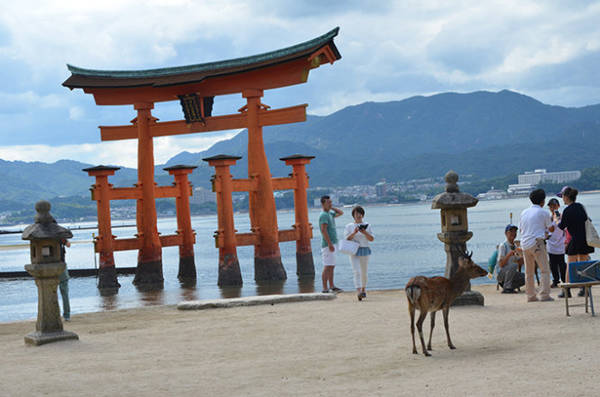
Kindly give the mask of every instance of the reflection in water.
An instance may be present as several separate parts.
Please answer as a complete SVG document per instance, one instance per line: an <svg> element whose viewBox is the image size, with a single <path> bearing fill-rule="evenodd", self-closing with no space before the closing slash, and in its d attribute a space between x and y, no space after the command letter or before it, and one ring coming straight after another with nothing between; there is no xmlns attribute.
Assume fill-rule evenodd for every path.
<svg viewBox="0 0 600 397"><path fill-rule="evenodd" d="M283 294L283 288L286 281L256 281L256 295L266 295Z"/></svg>
<svg viewBox="0 0 600 397"><path fill-rule="evenodd" d="M221 287L220 289L221 297L225 299L232 298L236 298L241 297L242 286L229 286L227 287Z"/></svg>
<svg viewBox="0 0 600 397"><path fill-rule="evenodd" d="M196 287L197 281L194 277L193 279L189 278L191 279L179 279L180 284L181 288L188 289L195 289Z"/></svg>
<svg viewBox="0 0 600 397"><path fill-rule="evenodd" d="M197 290L196 288L195 281L192 286L191 284L182 282L180 292L182 301L187 301L198 300Z"/></svg>
<svg viewBox="0 0 600 397"><path fill-rule="evenodd" d="M143 289L138 289L138 294L143 305L164 305L164 289L156 289L152 290L145 288Z"/></svg>
<svg viewBox="0 0 600 397"><path fill-rule="evenodd" d="M299 293L311 293L315 292L315 280L314 276L312 277L306 277L298 278L298 287Z"/></svg>
<svg viewBox="0 0 600 397"><path fill-rule="evenodd" d="M101 302L100 307L104 310L115 310L118 306L119 302L119 296L114 294L110 295L101 295Z"/></svg>

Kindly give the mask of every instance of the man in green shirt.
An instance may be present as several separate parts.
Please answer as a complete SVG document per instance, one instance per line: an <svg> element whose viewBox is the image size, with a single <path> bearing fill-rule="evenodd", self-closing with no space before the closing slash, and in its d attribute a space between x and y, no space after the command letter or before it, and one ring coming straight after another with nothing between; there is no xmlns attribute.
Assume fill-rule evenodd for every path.
<svg viewBox="0 0 600 397"><path fill-rule="evenodd" d="M337 246L338 240L335 225L335 218L343 215L343 211L333 207L330 197L326 195L321 197L321 203L323 211L319 215L319 226L322 236L322 252L323 270L322 274L323 292L341 292L342 290L334 285L334 272Z"/></svg>

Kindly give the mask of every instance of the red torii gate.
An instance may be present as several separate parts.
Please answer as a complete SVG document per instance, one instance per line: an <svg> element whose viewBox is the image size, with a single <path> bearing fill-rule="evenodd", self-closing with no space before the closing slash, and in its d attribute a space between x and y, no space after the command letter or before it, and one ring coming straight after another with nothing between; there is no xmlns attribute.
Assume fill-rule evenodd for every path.
<svg viewBox="0 0 600 397"><path fill-rule="evenodd" d="M302 196L296 191L308 187L303 167L311 159L303 156L284 160L303 176L293 178L293 183L279 182L271 177L262 139L262 127L297 122L306 121L306 104L273 110L259 101L265 90L306 83L310 71L324 63L333 63L341 57L333 41L340 28L336 28L324 35L294 46L254 56L196 65L139 71L105 71L85 69L67 65L72 75L62 84L71 89L80 88L93 95L97 105L132 105L137 113L131 125L100 127L102 141L138 139L138 182L134 188L121 188L116 198L114 188L108 186L107 177L116 170L102 169L86 169L98 179L93 191L104 192L104 202L98 201L99 225L104 225L97 238L96 249L101 254L99 288L118 288L112 252L120 247L124 249L139 249L137 274L134 283L141 285L162 285L162 245L193 246L193 229L178 226L178 235L159 237L156 224L157 219L155 201L156 197L176 197L180 199L190 193L181 187L188 182L180 179L178 188L155 187L153 137L248 128L248 184L242 188L250 194L250 217L252 232L248 242L255 246L255 279L260 280L283 280L287 276L282 265L279 247L280 236L273 193L274 188L295 188L295 197ZM119 243L110 232L110 207L105 200L118 199L137 199L137 237L126 243ZM212 116L212 106L215 96L240 93L247 101L238 114ZM186 120L159 122L151 113L155 102L180 100ZM293 239L288 236L284 241L304 239L298 260L313 262L308 242L309 260L306 254L306 238L310 239L306 216L298 215L299 201L295 201L297 217ZM237 246L233 224L221 227L221 218L229 216L229 210L219 210L219 230L216 235L217 246L222 249L218 236L221 231L228 235L234 234L233 243ZM241 280L231 277L227 271L221 272L228 264L220 260L219 285L239 284ZM189 214L189 201L178 204L178 220L181 212ZM219 176L219 159L205 159L214 162ZM306 222L297 220L306 218Z"/></svg>

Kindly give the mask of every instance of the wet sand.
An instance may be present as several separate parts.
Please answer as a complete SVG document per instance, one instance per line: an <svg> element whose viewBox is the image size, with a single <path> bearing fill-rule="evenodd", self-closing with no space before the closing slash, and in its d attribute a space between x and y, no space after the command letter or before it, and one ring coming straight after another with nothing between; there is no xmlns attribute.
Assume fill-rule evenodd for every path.
<svg viewBox="0 0 600 397"><path fill-rule="evenodd" d="M0 324L0 396L46 395L51 396L225 396L403 396L599 396L600 384L597 377L600 354L600 318L585 314L583 306L571 308L572 317L565 317L564 301L527 303L524 294L502 295L492 285L474 287L485 295L485 307L454 307L450 314L451 335L458 350L447 349L441 314L434 332L432 358L412 354L407 307L403 291L370 292L367 301L357 302L354 293L342 293L335 300L195 311L179 311L173 305L108 312L74 315L64 328L79 334L81 341L69 341L34 347L24 345L23 336L36 328L33 321ZM584 298L574 298L579 304Z"/></svg>

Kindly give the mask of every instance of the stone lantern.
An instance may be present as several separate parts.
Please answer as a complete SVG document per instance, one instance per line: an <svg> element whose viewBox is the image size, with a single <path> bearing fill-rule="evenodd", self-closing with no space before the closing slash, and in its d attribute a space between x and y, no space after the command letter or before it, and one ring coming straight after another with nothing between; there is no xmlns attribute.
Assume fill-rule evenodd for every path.
<svg viewBox="0 0 600 397"><path fill-rule="evenodd" d="M468 229L467 208L475 206L479 200L469 194L460 192L457 183L458 179L458 175L455 171L450 171L445 175L446 187L445 192L438 195L433 199L431 209L441 209L441 228L442 232L437 235L439 240L444 243L447 257L445 276L448 278L454 274L458 267L458 259L461 254L466 252L466 243L473 235ZM484 299L482 295L475 291L470 291L470 284L466 291L454 301L454 305L465 305L474 304L483 305Z"/></svg>
<svg viewBox="0 0 600 397"><path fill-rule="evenodd" d="M35 217L35 223L29 226L23 231L22 240L30 240L30 252L31 264L25 265L25 270L34 277L38 290L38 313L36 327L36 331L25 336L25 343L37 345L68 339L78 339L78 335L72 332L64 331L59 308L57 294L57 286L59 282L59 276L65 269L66 265L61 256L61 240L71 238L72 232L58 225L50 213L50 203L46 201L39 201L35 206L37 213Z"/></svg>

